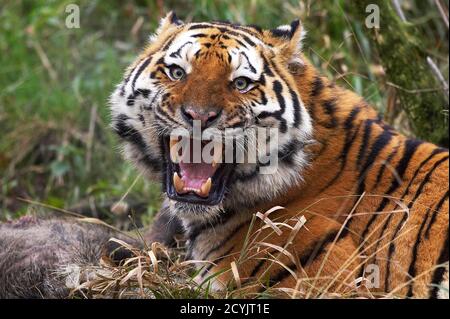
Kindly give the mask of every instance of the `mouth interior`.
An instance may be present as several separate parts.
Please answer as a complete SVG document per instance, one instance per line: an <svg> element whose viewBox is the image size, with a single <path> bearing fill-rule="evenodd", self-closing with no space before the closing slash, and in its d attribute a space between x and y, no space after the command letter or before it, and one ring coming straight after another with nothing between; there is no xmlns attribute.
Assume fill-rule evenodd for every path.
<svg viewBox="0 0 450 319"><path fill-rule="evenodd" d="M183 184L183 188L182 192L193 191L199 195L203 197L209 195L208 185L217 168L218 167L214 168L213 165L206 163L185 163L180 160L179 166L179 170ZM202 192L202 188L204 190L208 190L208 192Z"/></svg>
<svg viewBox="0 0 450 319"><path fill-rule="evenodd" d="M188 144L185 144L183 148L179 149L174 145L180 141L168 139L166 143L166 152L168 159L168 167L166 179L166 190L169 197L176 200L192 203L210 205L216 205L222 201L225 191L226 183L231 172L232 164L228 164L222 163L222 154L210 145L211 153L211 160L204 159L202 155L205 147L212 141L202 141L190 139Z"/></svg>

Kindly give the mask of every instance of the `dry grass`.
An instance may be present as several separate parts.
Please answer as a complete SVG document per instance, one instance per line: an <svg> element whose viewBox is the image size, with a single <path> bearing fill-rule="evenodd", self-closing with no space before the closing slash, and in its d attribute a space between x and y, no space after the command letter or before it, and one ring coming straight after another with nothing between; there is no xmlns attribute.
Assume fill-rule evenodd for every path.
<svg viewBox="0 0 450 319"><path fill-rule="evenodd" d="M319 270L312 278L305 273L295 252L290 247L301 228L307 229L308 222L303 215L304 211L312 212L314 207L320 200L296 215L285 219L270 219L270 214L284 208L277 206L262 214L258 212L253 217L241 251L228 268L219 273L210 274L202 283L196 283L195 277L208 262L202 261L184 261L184 251L182 242L174 249L169 249L156 242L144 249L137 249L116 239L112 239L131 252L134 256L123 261L118 265L106 256L102 258L99 266L82 269L80 279L84 277L72 292L71 297L92 298L293 298L399 298L398 292L410 281L392 289L390 293L377 293L369 290L365 285L368 280L363 276L355 278L359 268L374 258L376 254L387 247L392 241L380 242L392 233L388 232L376 241L368 242L382 225L378 225L364 240L360 246L333 276L326 276L322 273L323 267L335 245L337 239L364 196L363 194L357 201L336 237L327 250ZM267 285L267 275L272 267L285 268L297 282L295 288L285 288L271 287ZM267 266L261 275L249 282L239 276L239 265L253 259L259 260L266 254ZM268 229L277 234L288 232L288 242L283 246L277 246L267 242L267 236L261 236L263 229ZM211 290L212 283L223 272L231 272L233 278L222 292ZM366 214L409 214L407 207L396 199L392 198L400 208L391 212L372 212ZM393 242L397 240L415 228L404 226ZM286 262L295 264L299 272L289 268ZM262 221L261 226L255 230L256 221ZM427 272L409 280L413 281L424 276ZM349 270L348 266L356 262L357 266ZM369 253L375 246L377 251ZM270 254L268 250L277 252Z"/></svg>
<svg viewBox="0 0 450 319"><path fill-rule="evenodd" d="M148 249L140 250L130 246L126 243L116 239L112 239L133 253L133 257L127 259L118 265L106 256L101 259L99 266L83 268L80 277L85 279L71 292L71 297L94 298L187 298L209 297L207 292L194 283L190 274L192 270L192 263L182 261L183 255L179 250L170 250L157 243L153 243Z"/></svg>

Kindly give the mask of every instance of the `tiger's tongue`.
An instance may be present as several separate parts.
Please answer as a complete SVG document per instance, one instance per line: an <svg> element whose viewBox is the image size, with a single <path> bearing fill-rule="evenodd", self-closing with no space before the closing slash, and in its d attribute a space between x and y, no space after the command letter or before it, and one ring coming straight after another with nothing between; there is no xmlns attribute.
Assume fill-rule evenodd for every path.
<svg viewBox="0 0 450 319"><path fill-rule="evenodd" d="M206 163L183 163L181 160L179 164L181 178L184 183L184 188L189 189L201 189L202 185L209 179L207 178L212 178L213 175L216 169L210 164Z"/></svg>

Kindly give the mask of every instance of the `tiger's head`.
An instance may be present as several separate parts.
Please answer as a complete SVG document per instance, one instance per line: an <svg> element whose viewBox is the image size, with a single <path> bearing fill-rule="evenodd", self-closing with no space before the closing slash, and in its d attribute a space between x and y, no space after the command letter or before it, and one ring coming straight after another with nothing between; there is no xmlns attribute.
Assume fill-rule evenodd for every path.
<svg viewBox="0 0 450 319"><path fill-rule="evenodd" d="M205 220L219 216L222 211L239 210L269 202L301 182L303 169L308 162L308 155L303 146L311 140L312 130L311 119L304 105L294 77L302 68L304 59L300 49L304 31L299 21L270 30L221 22L193 23L182 23L174 13L169 13L162 21L155 35L151 37L149 45L128 69L123 80L111 96L112 127L123 140L125 157L133 162L144 175L151 179L162 182L164 192L169 199L172 212L182 219L191 220ZM180 130L191 134L182 144L179 137L173 137L173 133ZM268 172L261 172L269 163L268 158L274 160L276 165ZM198 154L210 154L210 161L202 157L199 161L191 161ZM230 156L226 157L227 140L234 146ZM252 160L238 158L238 154L253 155ZM183 145L185 151L180 153L177 143ZM201 137L195 137L197 128Z"/></svg>

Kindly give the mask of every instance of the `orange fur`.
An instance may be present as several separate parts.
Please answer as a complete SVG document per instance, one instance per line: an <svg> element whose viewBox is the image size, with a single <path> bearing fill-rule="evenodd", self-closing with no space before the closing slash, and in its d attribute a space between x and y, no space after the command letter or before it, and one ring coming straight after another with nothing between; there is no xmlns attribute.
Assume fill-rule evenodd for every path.
<svg viewBox="0 0 450 319"><path fill-rule="evenodd" d="M292 230L281 225L282 234L278 235L269 228L259 231L264 222L258 221L252 229L244 227L238 231L209 259L217 264L210 273L228 269L232 261L237 262L239 274L244 281L259 278L264 285L271 279L276 287L297 288L311 296L319 296L326 287L328 292L346 293L353 288L355 279L364 275L367 265L376 265L380 271L379 285L372 292L390 292L394 295L416 297L436 296L436 291L430 284L442 275L434 267L440 262L448 262L448 182L449 170L448 151L431 144L408 139L395 131L378 118L377 113L360 96L336 85L321 75L298 49L301 27L289 38L277 37L269 31L259 31L253 27L213 25L200 30L204 35L201 41L203 54L192 63L193 72L183 81L172 83L162 75L160 80L172 90L170 101L162 106L165 112L175 117L178 107L188 104L203 110L213 106L221 108L234 119L241 117L238 105L240 94L229 89L227 80L230 68L224 56L227 49L240 46L237 41L229 38L219 43L215 35L231 32L251 34L275 49L270 51L258 46L258 53L266 59L267 68L276 70L286 83L298 92L313 121L313 138L316 143L306 146L311 162L302 174L304 182L293 186L283 195L247 212L251 214L279 205L286 208L272 213L268 218L295 226L298 217L304 216L307 220L291 243L287 243ZM138 61L152 55L156 61L164 54L163 48L171 39L187 30L190 25L172 26L166 20L156 41L146 49ZM252 247L248 253L254 258L242 258L241 251L248 233L252 239L258 234L257 241L286 248L293 258L274 252L274 246ZM280 264L275 263L270 267L267 258L276 253L278 261L295 270L298 281ZM227 271L218 277L224 284L233 280L232 271ZM157 63L152 62L145 73L156 72ZM249 92L247 97L253 97L254 92Z"/></svg>
<svg viewBox="0 0 450 319"><path fill-rule="evenodd" d="M344 253L332 252L321 271L323 276L334 276L344 262L351 262L347 267L353 274L342 287L341 293L360 274L359 265L363 258L348 259L355 252L359 255L376 255L368 260L380 266L381 286L373 291L378 292L386 291L385 279L390 268L389 283L389 290L405 286L394 293L398 296L407 296L409 287L405 283L412 279L408 275L408 268L415 257L417 261L415 275L422 275L412 282L412 296L419 297L428 296L430 283L436 263L442 250L447 249L449 217L448 212L448 201L445 197L448 190L449 163L447 150L437 155L421 168L406 196L402 196L415 171L437 147L428 143L421 144L411 159L397 190L390 194L386 194L397 172L386 168L380 182L376 184L376 177L386 160L399 144L399 151L389 164L394 167L402 158L407 137L397 134L383 151L376 158L368 159L374 163L368 168L365 194L353 214L369 213L352 219L347 234L341 238L335 237L337 244L332 248L336 250L342 249ZM311 147L315 157L309 168L303 185L290 191L285 197L270 203L260 211L280 204L287 209L283 214L289 217L301 215L309 216L305 228L301 229L291 250L300 255L310 248L311 243L338 231L358 199L356 186L359 173L355 160L362 143L363 134L358 134L352 146L348 149L347 160L341 176L328 186L340 169L338 163L345 141L346 130L342 125L356 105L363 105L361 113L355 118L353 127L370 118L376 119L376 112L354 93L332 85L327 80L322 78L325 88L315 100L308 100L312 82L317 73L309 63L305 73L296 78L298 86L306 105L318 106L315 130L315 139L320 143ZM330 98L337 98L338 109L335 114L339 125L330 129L320 125L321 121L328 123L328 119L320 107L321 102ZM431 226L429 236L418 233L427 212L436 214L436 219ZM363 231L381 203L386 196L390 198L383 211L369 229L365 237L361 238ZM390 213L401 209L394 199L410 206L407 220L399 233L392 239L396 228L406 213L402 212ZM290 232L286 231L281 237L273 233L266 241L283 246ZM384 123L374 125L369 141L365 147L369 148L383 129ZM441 160L444 160L433 172L417 198L411 202L427 174L431 172L431 168ZM325 252L315 262L304 269L308 275L314 277ZM245 229L233 236L233 242L240 243L247 233ZM281 286L295 287L295 280L290 276L281 282ZM212 274L222 267L226 267L236 255L221 261L218 268L212 270ZM420 244L416 256L412 256L412 249L419 236ZM388 258L388 253L390 245L395 245L395 252ZM383 226L390 214L393 214L386 229L382 232ZM317 214L313 216L302 211L308 207ZM243 263L241 272L245 275L249 272ZM337 225L330 225L329 218L338 221ZM436 206L444 197L444 201L437 211ZM269 218L277 218L280 214L274 213ZM240 245L236 244L235 253L240 251ZM228 273L223 281L232 279ZM363 241L362 249L357 250ZM376 254L375 247L379 249Z"/></svg>

